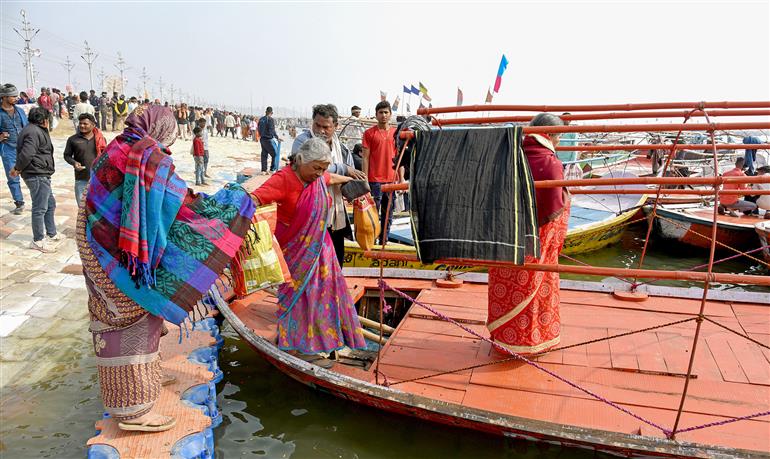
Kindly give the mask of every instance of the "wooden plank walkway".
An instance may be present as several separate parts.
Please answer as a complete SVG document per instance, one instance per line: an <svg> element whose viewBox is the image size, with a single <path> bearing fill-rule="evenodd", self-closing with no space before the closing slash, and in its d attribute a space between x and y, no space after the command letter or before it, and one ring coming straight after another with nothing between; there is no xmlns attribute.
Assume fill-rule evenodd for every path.
<svg viewBox="0 0 770 459"><path fill-rule="evenodd" d="M390 386L396 389L480 409L556 423L661 437L662 432L522 362L493 363L502 358L491 351L491 345L440 319L419 305L413 305L383 349L378 367L391 383L485 363L490 365ZM537 361L546 368L668 429L673 425L685 379L696 323L692 321L629 336L559 351L539 357ZM770 409L770 351L704 320L680 428L743 416ZM699 300L652 297L643 303L625 303L605 293L561 290L562 346L679 320L698 313ZM396 288L419 292L418 299L486 337L486 285L466 284L459 290L438 289L430 280L387 280ZM714 445L770 452L770 417L765 417L679 434L678 439ZM705 314L721 324L747 333L759 342L770 343L770 305L708 301ZM275 337L275 299L259 296L233 302L233 311L262 336ZM376 289L376 279L348 278L351 290ZM357 373L355 377L374 382L373 371ZM349 374L341 364L334 371Z"/></svg>

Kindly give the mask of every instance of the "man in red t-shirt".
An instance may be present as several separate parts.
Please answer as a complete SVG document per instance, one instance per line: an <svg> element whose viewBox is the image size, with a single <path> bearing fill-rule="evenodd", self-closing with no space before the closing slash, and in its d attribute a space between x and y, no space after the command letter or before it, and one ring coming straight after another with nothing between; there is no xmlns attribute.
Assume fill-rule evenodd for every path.
<svg viewBox="0 0 770 459"><path fill-rule="evenodd" d="M390 212L388 212L390 194L382 194L381 185L395 182L396 176L392 161L396 155L396 149L394 139L395 127L388 124L392 115L390 103L386 101L381 101L375 106L377 125L370 128L364 132L362 146L363 172L367 175L371 190L371 194L380 212L381 230L381 240L386 241L388 236L385 232L385 221L389 229L391 225L393 209L391 204Z"/></svg>
<svg viewBox="0 0 770 459"><path fill-rule="evenodd" d="M720 204L718 211L720 214L724 214L726 210L731 216L738 217L740 216L739 212L743 212L748 215L757 208L756 204L752 202L740 199L738 195L725 195L719 196ZM735 164L735 168L723 173L723 177L727 177L734 176L738 177L747 175L742 171L746 160L742 157L737 157ZM724 190L749 190L748 186L741 184L736 184L726 183L722 186Z"/></svg>

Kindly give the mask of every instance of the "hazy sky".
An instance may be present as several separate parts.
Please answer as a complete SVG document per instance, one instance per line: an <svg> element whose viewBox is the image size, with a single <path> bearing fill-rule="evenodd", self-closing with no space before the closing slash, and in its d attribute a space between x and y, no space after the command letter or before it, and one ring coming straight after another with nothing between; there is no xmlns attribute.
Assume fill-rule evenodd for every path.
<svg viewBox="0 0 770 459"><path fill-rule="evenodd" d="M0 5L1 27L0 80L25 87L24 70L17 52L24 44L13 30L21 25L20 9L25 9L33 26L42 29L32 44L43 53L34 61L39 71L38 85L65 88L67 77L62 64L68 55L76 65L72 72L79 89L87 89L89 77L81 56L85 39L99 55L94 64L94 83L100 70L113 75L119 50L129 65L127 93L135 94L143 66L150 76L148 91L157 96L157 78L211 102L249 108L250 96L256 110L266 104L301 111L318 102L335 102L345 114L353 103L370 112L379 100L379 90L386 91L391 101L405 84L425 83L436 106L454 105L458 86L463 90L466 104L482 103L488 87L493 84L502 52L511 60L495 103L617 103L704 100L770 100L770 2L572 2L441 3L331 2L132 2L23 2L3 1Z"/></svg>

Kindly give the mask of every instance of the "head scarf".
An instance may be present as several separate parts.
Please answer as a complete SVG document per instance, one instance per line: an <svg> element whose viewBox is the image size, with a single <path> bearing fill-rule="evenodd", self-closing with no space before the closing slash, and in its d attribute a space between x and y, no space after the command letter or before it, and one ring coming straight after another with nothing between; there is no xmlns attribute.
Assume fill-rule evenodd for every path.
<svg viewBox="0 0 770 459"><path fill-rule="evenodd" d="M125 123L128 128L140 130L145 134L167 147L173 144L176 139L177 127L173 113L169 108L155 105L139 105L127 118Z"/></svg>
<svg viewBox="0 0 770 459"><path fill-rule="evenodd" d="M244 235L250 226L255 207L248 193L240 185L232 184L212 196L189 192L185 181L175 173L173 161L160 141L169 139L168 119L174 120L170 110L157 106L145 106L128 117L126 130L112 141L94 163L84 210L86 214L86 236L89 247L111 282L123 293L149 312L176 324L183 322L189 312L219 277L240 246Z"/></svg>

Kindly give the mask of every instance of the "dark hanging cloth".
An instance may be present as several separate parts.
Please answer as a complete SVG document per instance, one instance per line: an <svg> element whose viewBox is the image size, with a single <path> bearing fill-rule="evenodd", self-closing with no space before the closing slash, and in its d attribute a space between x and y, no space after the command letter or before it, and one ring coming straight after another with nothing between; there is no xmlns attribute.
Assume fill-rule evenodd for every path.
<svg viewBox="0 0 770 459"><path fill-rule="evenodd" d="M520 126L500 128L445 129L416 132L415 146L411 161L410 199L412 203L413 232L419 258L424 263L431 263L438 259L459 258L500 261L523 265L526 256L539 257L540 253L534 186L528 163L521 149L522 130Z"/></svg>

